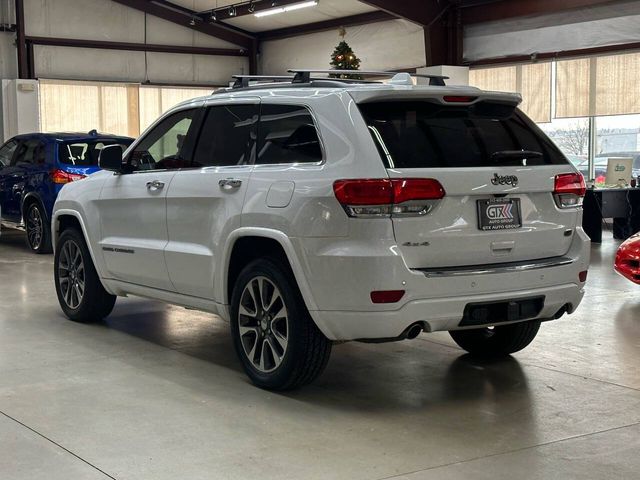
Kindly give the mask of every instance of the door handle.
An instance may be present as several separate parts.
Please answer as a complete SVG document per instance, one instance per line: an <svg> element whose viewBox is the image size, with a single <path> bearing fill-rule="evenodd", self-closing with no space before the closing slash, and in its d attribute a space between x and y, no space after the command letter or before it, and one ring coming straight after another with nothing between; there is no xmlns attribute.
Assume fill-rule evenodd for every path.
<svg viewBox="0 0 640 480"><path fill-rule="evenodd" d="M162 189L165 185L165 183L161 181L157 180L152 181L148 182L146 184L147 189L152 190L158 190Z"/></svg>
<svg viewBox="0 0 640 480"><path fill-rule="evenodd" d="M219 185L222 189L227 190L235 189L239 188L242 184L242 180L229 178L227 179L223 179L219 181Z"/></svg>

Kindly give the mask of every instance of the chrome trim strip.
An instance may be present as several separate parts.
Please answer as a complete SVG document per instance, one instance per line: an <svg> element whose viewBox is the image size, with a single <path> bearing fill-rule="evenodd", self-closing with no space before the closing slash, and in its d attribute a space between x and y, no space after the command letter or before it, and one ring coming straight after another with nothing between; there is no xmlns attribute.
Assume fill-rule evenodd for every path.
<svg viewBox="0 0 640 480"><path fill-rule="evenodd" d="M555 257L537 260L484 265L479 265L468 267L446 267L430 269L413 269L422 273L429 278L453 276L463 276L507 273L520 272L569 265L573 263L574 259L567 257Z"/></svg>

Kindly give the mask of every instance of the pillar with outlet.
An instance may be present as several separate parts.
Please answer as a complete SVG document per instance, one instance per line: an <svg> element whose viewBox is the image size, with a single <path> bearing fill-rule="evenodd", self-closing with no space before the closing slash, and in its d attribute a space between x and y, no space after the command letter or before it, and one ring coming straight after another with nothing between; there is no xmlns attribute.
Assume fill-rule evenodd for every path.
<svg viewBox="0 0 640 480"><path fill-rule="evenodd" d="M0 120L2 139L3 142L12 137L19 134L30 133L39 131L39 120L38 81L34 80L2 80L2 86L0 94L0 102L2 107L0 111Z"/></svg>

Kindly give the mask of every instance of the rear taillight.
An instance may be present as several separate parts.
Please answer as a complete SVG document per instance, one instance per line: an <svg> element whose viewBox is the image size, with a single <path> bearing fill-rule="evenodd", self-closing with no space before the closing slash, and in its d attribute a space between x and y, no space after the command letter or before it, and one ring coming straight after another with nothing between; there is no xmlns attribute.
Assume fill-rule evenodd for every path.
<svg viewBox="0 0 640 480"><path fill-rule="evenodd" d="M445 191L441 184L435 179L360 179L338 180L333 185L335 196L350 217L399 216L414 216L425 215L432 209L436 202L445 196Z"/></svg>
<svg viewBox="0 0 640 480"><path fill-rule="evenodd" d="M556 203L559 208L569 208L581 206L586 192L586 187L584 177L579 173L568 173L555 176L554 195Z"/></svg>
<svg viewBox="0 0 640 480"><path fill-rule="evenodd" d="M53 183L58 184L64 184L83 179L87 175L70 173L60 169L56 169L51 171L50 175Z"/></svg>

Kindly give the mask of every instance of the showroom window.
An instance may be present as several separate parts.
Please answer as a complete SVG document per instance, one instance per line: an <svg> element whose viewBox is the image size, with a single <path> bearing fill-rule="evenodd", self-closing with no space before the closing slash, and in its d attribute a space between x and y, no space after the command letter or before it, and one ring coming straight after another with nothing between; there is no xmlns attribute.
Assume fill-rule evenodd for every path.
<svg viewBox="0 0 640 480"><path fill-rule="evenodd" d="M255 132L258 115L258 105L250 105L215 106L208 109L195 152L193 162L194 167L240 165L249 164L252 146L255 142Z"/></svg>
<svg viewBox="0 0 640 480"><path fill-rule="evenodd" d="M476 69L470 70L469 84L485 90L517 92L522 95L523 101L520 107L531 119L538 123L551 121L551 100L552 70L550 61L544 63Z"/></svg>
<svg viewBox="0 0 640 480"><path fill-rule="evenodd" d="M634 175L640 173L640 73L640 52L560 60L526 65L479 68L470 70L470 84L485 89L521 92L523 96L521 107L554 141L563 152L585 177L598 183L606 183L606 165L609 157L628 157L634 159Z"/></svg>
<svg viewBox="0 0 640 480"><path fill-rule="evenodd" d="M312 115L306 107L285 105L266 105L262 104L259 129L257 164L279 164L312 163L321 161L323 157L319 139Z"/></svg>
<svg viewBox="0 0 640 480"><path fill-rule="evenodd" d="M137 137L162 114L180 102L212 93L210 88L190 88L149 86L136 84L50 80L40 80L40 131L45 132L87 132L94 129L106 133Z"/></svg>

